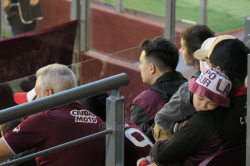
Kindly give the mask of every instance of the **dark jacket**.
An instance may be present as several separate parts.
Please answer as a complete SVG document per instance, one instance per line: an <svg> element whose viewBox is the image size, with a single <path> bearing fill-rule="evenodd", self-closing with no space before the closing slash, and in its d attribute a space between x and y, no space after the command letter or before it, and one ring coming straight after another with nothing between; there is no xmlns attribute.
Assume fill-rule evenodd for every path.
<svg viewBox="0 0 250 166"><path fill-rule="evenodd" d="M154 119L157 112L163 107L165 103L169 101L172 96L184 82L188 81L187 80L180 72L174 71L170 71L172 72L167 72L165 73L160 77L149 87L135 98L132 103L130 107L131 115L131 121L137 125L144 131L146 131L148 127L152 125L154 123Z"/></svg>

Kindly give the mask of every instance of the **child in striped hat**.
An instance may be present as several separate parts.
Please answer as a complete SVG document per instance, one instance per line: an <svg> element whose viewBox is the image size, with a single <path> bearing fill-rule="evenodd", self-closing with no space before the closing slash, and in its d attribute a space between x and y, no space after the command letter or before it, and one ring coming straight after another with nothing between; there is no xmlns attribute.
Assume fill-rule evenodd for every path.
<svg viewBox="0 0 250 166"><path fill-rule="evenodd" d="M183 122L191 116L198 111L204 111L215 110L218 106L229 107L230 99L228 95L232 88L232 84L230 80L222 71L212 68L208 68L203 71L198 78L195 77L191 77L188 82L183 84L179 89L172 97L169 102L165 104L161 110L156 114L155 121L156 124L154 130L154 136L156 140L164 140L170 138L172 133L174 133L180 129L183 125L182 121ZM164 129L165 131L161 130Z"/></svg>

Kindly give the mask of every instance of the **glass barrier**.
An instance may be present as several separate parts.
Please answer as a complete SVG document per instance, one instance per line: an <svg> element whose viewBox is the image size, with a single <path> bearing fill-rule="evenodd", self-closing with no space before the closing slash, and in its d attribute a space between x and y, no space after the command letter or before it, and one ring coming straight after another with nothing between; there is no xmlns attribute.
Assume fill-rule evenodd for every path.
<svg viewBox="0 0 250 166"><path fill-rule="evenodd" d="M245 17L240 17L238 18L231 19L229 20L225 20L225 22L221 23L215 23L217 22L210 23L210 26L209 26L212 31L216 32L216 35L225 35L223 34L231 35L235 36L241 40L243 40L243 38L245 34L244 25L245 27ZM208 16L208 20L209 22L209 18Z"/></svg>
<svg viewBox="0 0 250 166"><path fill-rule="evenodd" d="M159 1L143 0L124 0L124 7L125 7L138 10L143 11L150 13L164 16L165 14L165 1L163 0Z"/></svg>
<svg viewBox="0 0 250 166"><path fill-rule="evenodd" d="M149 85L142 82L139 66L140 62L139 60L142 50L140 47L136 47L129 49L112 54L106 54L91 50L91 51L82 55L85 61L69 66L74 72L76 76L78 81L78 85L81 85L95 81L121 73L127 73L130 79L130 83L128 86L121 88L121 94L126 97L126 117L129 118L130 116L129 106L132 102L135 97L149 86ZM13 95L18 92L27 92L33 88L34 88L36 79L35 75L30 75L32 76L25 77L15 80L10 81L0 84L1 96L8 95L1 100L1 104L0 109L4 109L16 105L13 99ZM187 78L195 73L194 69L188 66L184 65L183 59L180 53L180 58L179 63L176 70L182 72L185 77ZM32 72L35 73L35 71Z"/></svg>
<svg viewBox="0 0 250 166"><path fill-rule="evenodd" d="M34 15L30 15L31 11L20 11L24 14L20 15L16 14L19 9L18 5L12 4L12 9L14 14L10 15L5 13L3 9L1 11L2 29L2 33L3 37L8 37L12 36L12 27L14 27L14 17L18 18L31 19L36 20L36 25L35 25L27 30L22 30L25 32L36 29L36 30L45 28L63 23L70 21L71 15L71 1L64 0L52 1L41 0L36 2L39 4L31 4L31 8L31 10L40 11ZM215 31L219 33L229 31L235 29L244 27L244 20L237 18L242 18L249 15L248 8L250 1L245 1L239 2L232 0L223 0L218 2L215 0L208 0L207 10L208 26L216 26ZM124 0L123 3L124 8L135 9L134 14L137 15L137 10L139 11L146 12L148 17L148 13L161 17L160 20L164 21L165 9L165 0L158 1L144 0ZM185 22L189 22L190 24L199 23L199 14L200 0L177 0L176 3L176 19L181 20ZM117 2L116 0L92 0L92 2L98 2L102 3L107 7L109 3L111 6L115 6ZM227 22L230 22L236 19L236 23L234 24L228 25ZM19 5L30 5L30 4L21 4L27 2L25 1ZM102 20L108 19L110 18L106 17ZM19 23L21 23L21 19L19 19ZM22 20L23 22L26 20Z"/></svg>
<svg viewBox="0 0 250 166"><path fill-rule="evenodd" d="M185 0L179 0L177 1L176 2L176 19L179 19L184 21L185 22L189 22L191 24L198 24L199 22L199 0L198 1L196 0L191 1Z"/></svg>
<svg viewBox="0 0 250 166"><path fill-rule="evenodd" d="M95 49L103 52L110 53L116 52L137 46L139 42L145 38L152 38L156 36L164 36L164 32L165 0L158 1L144 0L122 0L124 9L122 15L115 11L116 0L92 0L91 7L91 49ZM245 22L244 17L249 15L248 11L249 1L245 1L239 2L232 0L229 1L225 0L218 2L215 0L209 0L207 7L207 24L217 33L230 33L234 30L238 30L244 27ZM52 1L41 0L35 7L42 13L36 17L36 21L35 30L39 30L64 23L70 21L71 17L71 1L64 0ZM188 26L200 23L199 22L199 16L200 0L178 0L176 3L176 29L179 33ZM7 15L2 8L2 13L1 17L2 23L2 34L4 38L12 36L12 30L9 24L10 18L6 19ZM24 14L28 14L29 12L24 11ZM16 11L18 9L14 4L15 8Z"/></svg>
<svg viewBox="0 0 250 166"><path fill-rule="evenodd" d="M139 16L122 14L117 13L114 9L92 3L91 6L91 49L82 55L83 62L75 64L71 67L76 74L79 85L81 85L124 72L128 74L131 80L129 86L122 88L122 93L126 98L126 117L129 118L129 106L134 98L141 92L146 89L149 85L142 83L139 67L140 64L139 59L142 49L138 45L146 38L151 38L164 35L164 23L157 21L143 18ZM28 91L34 87L36 79L34 75L25 77L33 73L42 66L56 62L68 65L72 63L72 45L70 49L68 43L69 39L66 34L58 38L59 32L55 34L53 41L50 34L46 37L41 36L38 40L44 39L46 41L36 45L39 46L35 49L29 45L32 54L22 55L18 52L11 52L7 57L17 56L14 63L7 64L4 60L0 59L1 69L4 74L0 75L2 96L7 95L6 100L2 100L0 110L14 105L13 96L16 92L24 91ZM45 22L44 27L61 23L66 22L70 20L70 1L45 1L40 1L43 9L47 7L47 11L43 13L43 20L39 20ZM222 13L217 9L215 1L209 2L208 9L208 20L212 29L218 34L223 33L235 35L243 38L243 30L236 33L226 33L223 27L228 26L235 26L234 29L242 26L243 16L247 14L244 6L241 17L230 17L228 20L221 18L217 21L211 21L212 17L216 17ZM199 4L199 0L178 0L176 3L176 12L177 18L191 20L189 21L198 22ZM182 72L186 79L195 73L195 69L185 65L181 53L177 71ZM2 48L13 48L3 52L7 54L11 51L15 51L13 44L25 52L21 44L27 45L27 37L20 41L12 40L17 42L8 46L3 44ZM174 37L176 46L180 49L180 34L184 28L177 29ZM28 69L28 75L23 75L23 69L28 61L33 67ZM160 6L159 11L165 9L164 5L165 1L159 1L153 5ZM140 7L146 5L153 9L152 1L144 1ZM127 0L123 1L126 8L132 1ZM10 74L9 69L13 70L11 79L6 79ZM235 16L237 12L232 10L230 5L230 12ZM66 61L60 61L60 57L64 58L67 57ZM62 42L60 47L58 47L59 41L66 41L66 43ZM137 1L133 1L134 8L136 8ZM211 14L217 10L217 15ZM15 67L22 64L22 68ZM65 49L70 52L65 54ZM115 4L115 0L109 1ZM54 22L56 18L61 18ZM51 54L46 54L46 52L51 52ZM32 56L35 60L31 60ZM52 14L57 11L57 14ZM225 3L229 1L222 1ZM231 4L235 3L230 1ZM15 79L23 77L17 80Z"/></svg>
<svg viewBox="0 0 250 166"><path fill-rule="evenodd" d="M90 47L92 50L96 50L110 54L116 52L137 46L138 46L141 41L146 38L153 38L157 36L164 36L164 31L165 23L164 25L165 9L165 0L157 1L143 0L124 0L123 5L124 9L122 14L118 13L114 8L115 3L112 2L113 8L100 4L92 3L91 18L91 42ZM217 35L224 34L229 34L234 35L242 39L242 35L244 35L245 16L249 15L246 6L249 6L249 2L241 2L239 6L237 6L237 2L232 0L228 1L223 0L219 2L213 0L211 1L207 1L207 24ZM179 49L180 47L180 33L186 28L192 25L199 24L200 4L200 0L178 0L176 3L176 35L172 37L176 38L175 43ZM230 5L224 5L225 3ZM93 2L97 0L92 0Z"/></svg>
<svg viewBox="0 0 250 166"><path fill-rule="evenodd" d="M242 28L245 26L245 22L244 17L249 16L249 11L248 7L250 3L249 1L244 1L240 2L231 0L224 0L217 2L219 1L213 0L207 0L207 4L206 8L207 12L207 24L214 32L219 33L228 32L233 30ZM198 0L178 0L176 3L176 18L179 19L183 19L194 22L194 23L199 24L199 19L200 1Z"/></svg>
<svg viewBox="0 0 250 166"><path fill-rule="evenodd" d="M219 33L223 33L238 30L244 28L245 24L245 17L250 15L248 6L250 5L250 1L241 1L243 2L235 1L226 1L224 0L219 2L214 0L210 0L208 4L207 9L207 20L208 26L212 28L215 32Z"/></svg>

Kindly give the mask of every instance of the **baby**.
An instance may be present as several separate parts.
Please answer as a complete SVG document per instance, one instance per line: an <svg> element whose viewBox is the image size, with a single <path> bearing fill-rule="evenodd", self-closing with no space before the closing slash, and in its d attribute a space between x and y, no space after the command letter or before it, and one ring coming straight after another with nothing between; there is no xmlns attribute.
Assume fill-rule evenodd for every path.
<svg viewBox="0 0 250 166"><path fill-rule="evenodd" d="M232 84L230 80L223 72L213 68L208 68L203 71L198 78L194 77L190 78L188 82L183 84L179 89L172 97L169 102L165 104L161 110L156 114L155 121L156 125L155 126L154 135L155 139L161 136L161 128L165 130L169 136L165 139L171 138L172 134L179 130L183 125L181 122L187 120L190 116L198 111L204 111L213 110L217 108L218 106L229 107L230 100L227 96L231 90Z"/></svg>

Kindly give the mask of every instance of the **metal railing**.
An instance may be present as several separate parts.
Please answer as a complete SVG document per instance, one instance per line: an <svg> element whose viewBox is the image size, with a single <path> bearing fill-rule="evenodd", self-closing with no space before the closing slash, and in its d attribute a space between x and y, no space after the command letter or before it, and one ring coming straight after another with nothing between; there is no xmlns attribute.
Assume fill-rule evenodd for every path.
<svg viewBox="0 0 250 166"><path fill-rule="evenodd" d="M97 95L104 92L111 91L111 96L106 99L107 106L106 107L106 117L107 127L104 131L93 134L89 136L77 139L36 153L14 160L0 164L0 166L4 166L12 164L15 164L29 160L36 157L40 156L78 144L101 136L106 135L106 166L124 165L124 130L121 130L121 126L124 126L124 104L125 98L121 96L119 88L125 86L129 84L129 78L127 74L123 73L114 76L97 81L55 94L47 97L20 105L8 108L0 111L0 125L13 120L31 115L50 109L73 102L80 99Z"/></svg>
<svg viewBox="0 0 250 166"><path fill-rule="evenodd" d="M199 24L205 24L206 26L207 22L207 0L200 0L199 16Z"/></svg>
<svg viewBox="0 0 250 166"><path fill-rule="evenodd" d="M175 15L176 11L175 13L176 7L176 1L174 0L166 0L166 7L165 20L164 37L168 39L173 43L175 43L175 37L174 39L175 33L175 20L176 16Z"/></svg>
<svg viewBox="0 0 250 166"><path fill-rule="evenodd" d="M246 17L245 20L245 35L249 35L250 33L250 17Z"/></svg>

